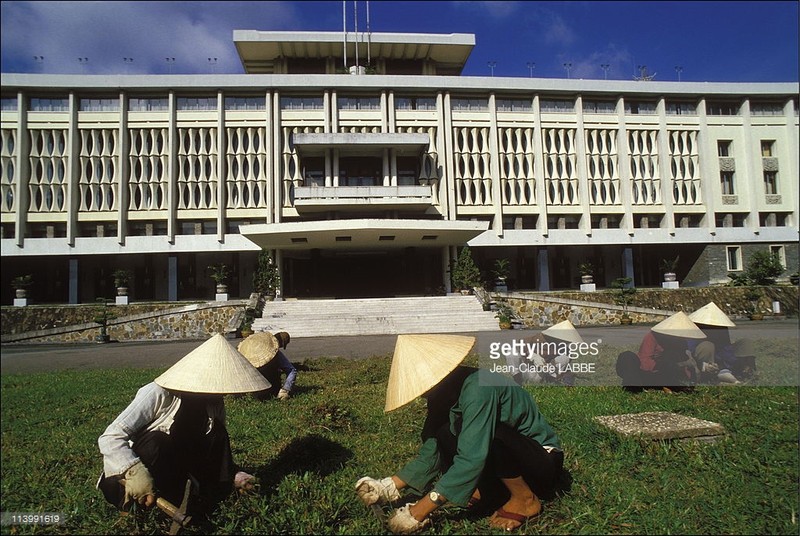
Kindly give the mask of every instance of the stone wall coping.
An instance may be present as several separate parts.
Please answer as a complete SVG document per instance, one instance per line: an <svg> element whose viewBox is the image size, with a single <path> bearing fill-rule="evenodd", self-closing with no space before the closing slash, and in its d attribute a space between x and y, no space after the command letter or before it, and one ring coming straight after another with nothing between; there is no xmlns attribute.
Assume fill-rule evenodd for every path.
<svg viewBox="0 0 800 536"><path fill-rule="evenodd" d="M200 304L191 304L169 309L165 309L110 319L107 326L114 326L147 319L209 309L231 307L247 307L252 301L248 299L230 300L223 302L212 301ZM90 329L99 329L99 324L93 322L85 323L15 334L2 335L2 343L10 343L82 331Z"/></svg>
<svg viewBox="0 0 800 536"><path fill-rule="evenodd" d="M614 304L607 304L596 302L581 301L536 294L530 294L515 292L507 293L492 293L493 299L517 299L531 301L537 301L567 305L609 310L614 310L622 312L626 309L621 306ZM659 315L667 317L675 314L675 311L662 310L632 306L627 306L627 312L632 313Z"/></svg>

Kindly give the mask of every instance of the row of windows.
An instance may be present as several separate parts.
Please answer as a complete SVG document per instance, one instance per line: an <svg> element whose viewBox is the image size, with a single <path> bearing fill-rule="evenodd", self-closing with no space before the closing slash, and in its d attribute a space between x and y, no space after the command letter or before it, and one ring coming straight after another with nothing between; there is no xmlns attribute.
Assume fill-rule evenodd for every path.
<svg viewBox="0 0 800 536"><path fill-rule="evenodd" d="M744 269L742 257L742 246L726 246L727 271L740 271ZM786 258L785 247L782 245L770 245L769 250L770 254L777 257L782 266L786 269Z"/></svg>
<svg viewBox="0 0 800 536"><path fill-rule="evenodd" d="M735 176L735 171L720 171L720 187L722 195L737 195L737 190ZM776 171L763 171L763 177L764 193L767 195L779 195L778 172Z"/></svg>
<svg viewBox="0 0 800 536"><path fill-rule="evenodd" d="M261 96L225 97L225 110L265 110L267 100ZM128 108L132 111L168 111L168 99L164 97L130 97ZM281 108L287 110L321 110L323 106L323 97L281 97ZM340 97L337 102L340 110L380 110L380 102L378 97ZM80 98L78 107L82 111L99 111L108 112L119 111L119 98ZM45 98L33 97L30 101L30 111L56 112L69 110L69 98ZM217 97L178 97L177 110L217 110ZM397 110L428 110L436 110L435 97L397 97L395 101ZM452 98L453 111L488 111L488 98ZM497 99L497 110L503 112L531 112L533 108L533 99L502 99ZM707 114L718 116L739 116L740 106L739 102L709 101L707 105ZM541 99L540 108L543 113L574 113L574 100ZM656 101L639 101L625 100L625 113L631 115L653 115L657 113ZM784 106L776 102L754 102L751 106L752 116L783 116ZM601 101L583 100L583 112L589 113L616 114L616 103L612 101ZM667 101L666 106L666 115L697 115L697 103ZM0 108L4 111L17 111L17 99L13 97L3 97ZM795 113L799 112L795 104Z"/></svg>
<svg viewBox="0 0 800 536"><path fill-rule="evenodd" d="M761 150L761 156L767 158L777 156L775 145L775 140L761 140L760 144ZM718 140L717 144L718 146L718 157L731 157L733 154L733 144L732 140Z"/></svg>

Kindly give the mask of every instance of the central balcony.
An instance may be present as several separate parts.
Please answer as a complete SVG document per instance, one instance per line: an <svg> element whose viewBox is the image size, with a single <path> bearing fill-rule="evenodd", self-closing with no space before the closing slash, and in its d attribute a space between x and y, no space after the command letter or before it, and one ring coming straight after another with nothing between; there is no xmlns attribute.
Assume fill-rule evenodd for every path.
<svg viewBox="0 0 800 536"><path fill-rule="evenodd" d="M346 209L351 210L379 208L383 209L400 208L420 210L426 209L433 204L431 186L413 185L401 186L303 186L294 188L294 207L300 212L307 211L338 209Z"/></svg>

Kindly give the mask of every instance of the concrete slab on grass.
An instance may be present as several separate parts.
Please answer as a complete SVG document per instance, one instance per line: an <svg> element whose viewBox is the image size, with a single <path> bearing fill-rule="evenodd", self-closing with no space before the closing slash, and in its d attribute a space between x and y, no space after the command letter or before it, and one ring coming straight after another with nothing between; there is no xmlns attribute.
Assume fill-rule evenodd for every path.
<svg viewBox="0 0 800 536"><path fill-rule="evenodd" d="M724 427L717 423L668 412L645 412L641 413L601 416L593 417L596 422L618 434L627 437L637 437L656 440L680 440L713 441L722 437L725 433Z"/></svg>

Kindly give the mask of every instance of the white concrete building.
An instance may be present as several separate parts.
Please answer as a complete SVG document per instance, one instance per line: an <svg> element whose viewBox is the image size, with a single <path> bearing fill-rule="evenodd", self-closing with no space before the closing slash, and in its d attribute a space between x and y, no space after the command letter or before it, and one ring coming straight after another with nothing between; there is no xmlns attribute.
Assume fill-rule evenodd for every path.
<svg viewBox="0 0 800 536"><path fill-rule="evenodd" d="M494 258L510 259L510 288L544 290L579 287L578 263L592 261L598 288L627 275L639 286L661 286L660 259L681 256L677 273L682 286L726 282L728 273L742 269L751 250L771 250L781 255L790 273L798 269L798 85L794 83L710 83L481 77L461 77L461 71L475 43L473 35L372 34L369 42L344 42L341 33L235 31L233 38L247 74L193 75L60 75L3 73L0 135L2 303L11 303L11 278L33 273L37 302L79 303L114 294L110 273L119 268L132 270L131 299L179 300L215 297L207 265L222 262L232 267L231 297L247 297L258 250L273 250L283 275L284 297L421 295L449 291L449 265L459 247L469 243L478 264L489 274Z"/></svg>

